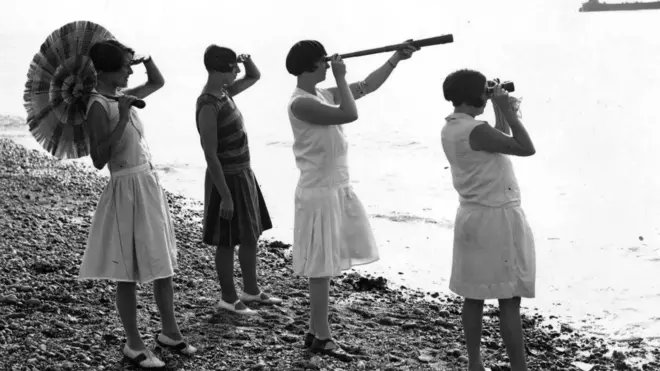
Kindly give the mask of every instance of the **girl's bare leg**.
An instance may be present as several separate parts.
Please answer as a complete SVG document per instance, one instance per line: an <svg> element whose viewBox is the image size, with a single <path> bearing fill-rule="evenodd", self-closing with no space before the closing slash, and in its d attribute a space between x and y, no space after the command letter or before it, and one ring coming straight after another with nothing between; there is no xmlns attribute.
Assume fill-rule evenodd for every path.
<svg viewBox="0 0 660 371"><path fill-rule="evenodd" d="M500 332L506 347L507 353L509 357L512 371L528 371L527 367L524 342L520 311L521 297L515 297L511 299L499 299L500 315Z"/></svg>
<svg viewBox="0 0 660 371"><path fill-rule="evenodd" d="M309 278L310 298L310 332L314 334L318 339L323 340L331 338L331 334L328 317L329 307L329 297L330 277L324 277L322 278Z"/></svg>
<svg viewBox="0 0 660 371"><path fill-rule="evenodd" d="M462 318L463 325L466 341L466 345L468 354L469 366L469 371L485 371L481 357L480 348L482 333L482 325L484 301L465 298L463 307Z"/></svg>
<svg viewBox="0 0 660 371"><path fill-rule="evenodd" d="M116 307L124 328L127 338L127 346L134 351L141 351L146 349L137 325L137 311L136 284L133 282L118 282L116 290Z"/></svg>

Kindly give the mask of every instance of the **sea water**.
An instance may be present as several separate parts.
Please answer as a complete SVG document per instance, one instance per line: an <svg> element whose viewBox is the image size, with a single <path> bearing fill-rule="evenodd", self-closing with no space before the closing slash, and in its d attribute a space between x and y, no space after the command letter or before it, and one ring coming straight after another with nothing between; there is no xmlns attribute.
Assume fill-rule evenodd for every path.
<svg viewBox="0 0 660 371"><path fill-rule="evenodd" d="M236 98L248 129L253 165L276 227L264 236L291 242L293 218L293 194L298 174L291 149L292 135L285 108L296 82L285 70L285 56L292 44L301 39L320 39L330 54L347 52L451 33L455 43L422 49L410 60L401 62L380 90L358 101L360 120L344 127L349 139L352 183L372 218L372 225L381 248L382 260L360 270L384 275L398 284L430 291L447 291L451 262L453 220L458 202L440 143L440 129L453 107L443 99L441 85L446 74L464 67L479 69L489 77L514 80L517 96L523 96L523 120L537 148L537 155L513 160L522 191L523 205L537 240L537 298L523 301L524 307L536 307L561 316L589 331L617 338L660 336L660 273L656 270L660 265L660 177L658 170L660 129L656 112L660 82L659 11L577 13L581 1L567 0L438 1L316 2L302 0L270 1L59 1L35 1L6 3L0 18L0 113L25 117L21 99L29 63L50 31L73 20L90 20L101 24L140 53L150 53L166 78L166 87L147 99L147 107L140 112L155 161L167 189L201 200L205 165L195 125L195 102L206 78L201 56L209 43L228 46L240 53L250 53L261 71L262 79L252 88ZM385 62L389 53L346 60L348 81L360 80ZM37 146L22 127L15 138L29 146ZM132 85L145 81L144 69L138 66L130 80ZM334 81L331 72L323 86L331 86ZM483 118L493 121L491 106Z"/></svg>

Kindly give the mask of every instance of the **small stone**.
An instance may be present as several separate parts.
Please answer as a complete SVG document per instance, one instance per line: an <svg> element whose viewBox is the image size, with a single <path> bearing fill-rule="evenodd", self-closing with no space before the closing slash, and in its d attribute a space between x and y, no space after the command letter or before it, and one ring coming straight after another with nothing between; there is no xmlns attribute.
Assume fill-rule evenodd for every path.
<svg viewBox="0 0 660 371"><path fill-rule="evenodd" d="M423 354L417 357L417 358L420 362L427 363L431 362L433 359L433 357L431 355L427 354Z"/></svg>
<svg viewBox="0 0 660 371"><path fill-rule="evenodd" d="M377 323L383 325L389 326L394 325L396 324L395 320L389 317L382 317L377 319Z"/></svg>
<svg viewBox="0 0 660 371"><path fill-rule="evenodd" d="M389 361L393 363L397 363L402 362L402 359L394 355L390 355L389 357Z"/></svg>
<svg viewBox="0 0 660 371"><path fill-rule="evenodd" d="M310 363L315 366L317 366L321 364L322 360L319 356L315 356L310 359Z"/></svg>
<svg viewBox="0 0 660 371"><path fill-rule="evenodd" d="M265 360L260 359L257 364L252 367L253 370L260 370L264 369L267 365L264 361Z"/></svg>
<svg viewBox="0 0 660 371"><path fill-rule="evenodd" d="M0 302L10 304L17 304L19 301L16 295L11 294L11 295L4 296L0 298Z"/></svg>
<svg viewBox="0 0 660 371"><path fill-rule="evenodd" d="M435 319L434 324L435 326L439 326L450 329L452 329L456 326L454 324L444 320L440 319L436 320Z"/></svg>
<svg viewBox="0 0 660 371"><path fill-rule="evenodd" d="M406 323L401 326L401 328L405 330L412 329L417 327L417 324L414 322L409 322L411 323Z"/></svg>
<svg viewBox="0 0 660 371"><path fill-rule="evenodd" d="M462 355L457 358L457 361L462 364L467 364L468 362L468 358L466 356L462 356Z"/></svg>

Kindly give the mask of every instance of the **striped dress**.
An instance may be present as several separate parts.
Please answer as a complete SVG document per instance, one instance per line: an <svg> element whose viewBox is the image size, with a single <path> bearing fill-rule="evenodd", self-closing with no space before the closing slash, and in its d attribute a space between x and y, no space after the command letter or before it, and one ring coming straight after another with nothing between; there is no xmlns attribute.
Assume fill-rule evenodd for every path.
<svg viewBox="0 0 660 371"><path fill-rule="evenodd" d="M228 91L224 90L220 96L204 93L197 99L196 112L197 129L201 136L199 125L199 114L204 105L212 108L217 118L217 139L218 143L217 156L220 161L234 204L234 213L231 221L220 219L220 209L221 197L207 168L205 178L204 218L203 223L203 242L210 245L226 247L233 247L243 243L256 243L264 230L272 229L272 223L261 191L250 165L250 155L247 134L244 127L242 114L238 109Z"/></svg>

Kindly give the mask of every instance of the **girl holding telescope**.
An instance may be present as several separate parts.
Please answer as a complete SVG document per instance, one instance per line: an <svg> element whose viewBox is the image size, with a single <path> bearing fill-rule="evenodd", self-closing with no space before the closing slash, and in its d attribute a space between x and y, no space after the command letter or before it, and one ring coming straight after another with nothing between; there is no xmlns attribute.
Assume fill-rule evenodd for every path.
<svg viewBox="0 0 660 371"><path fill-rule="evenodd" d="M355 100L374 92L384 83L401 60L408 59L418 48L412 45L407 45L395 52L382 66L371 73L363 80L349 85L345 78L346 68L340 55L333 55L328 65L326 52L321 42L310 40L297 42L287 54L286 65L288 72L297 77L297 84L287 108L294 137L293 152L301 175L295 192L295 207L293 261L294 274L308 278L310 294L310 319L308 332L305 338L305 346L315 352L339 356L339 346L332 338L328 320L330 279L355 266L371 263L379 259L378 250L365 209L350 185L347 155L348 146L342 125L357 121L358 115ZM337 86L329 89L318 88L317 84L325 80L327 71L331 67Z"/></svg>

